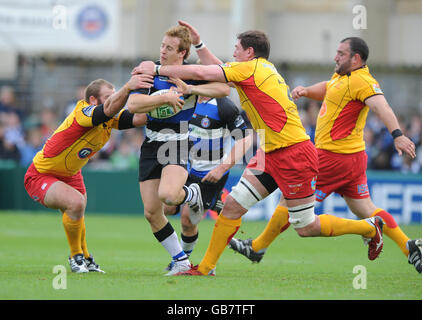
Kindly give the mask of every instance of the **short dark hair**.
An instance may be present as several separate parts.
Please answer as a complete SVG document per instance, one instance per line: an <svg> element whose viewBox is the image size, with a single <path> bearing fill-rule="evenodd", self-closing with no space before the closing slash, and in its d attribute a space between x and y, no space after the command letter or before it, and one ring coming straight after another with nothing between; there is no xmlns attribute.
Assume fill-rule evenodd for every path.
<svg viewBox="0 0 422 320"><path fill-rule="evenodd" d="M364 40L362 38L358 37L347 37L340 42L343 43L347 41L349 42L351 52L351 56L356 55L354 54L359 54L363 62L366 62L368 58L369 54L369 50L368 46Z"/></svg>
<svg viewBox="0 0 422 320"><path fill-rule="evenodd" d="M247 31L239 34L236 38L240 40L240 43L244 49L251 47L253 48L255 53L255 57L262 57L268 60L270 52L270 42L267 36L264 32L257 30L250 30L252 31Z"/></svg>
<svg viewBox="0 0 422 320"><path fill-rule="evenodd" d="M97 79L93 81L86 87L84 95L85 97L85 101L89 103L89 97L93 95L96 99L100 99L99 98L100 91L103 86L107 86L108 88L113 89L114 87L111 83L103 79Z"/></svg>

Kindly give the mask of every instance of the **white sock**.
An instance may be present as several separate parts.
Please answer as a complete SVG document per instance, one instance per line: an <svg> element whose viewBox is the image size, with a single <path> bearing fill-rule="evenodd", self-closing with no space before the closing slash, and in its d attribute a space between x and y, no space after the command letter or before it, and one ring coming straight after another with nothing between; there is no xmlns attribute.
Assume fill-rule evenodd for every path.
<svg viewBox="0 0 422 320"><path fill-rule="evenodd" d="M153 233L156 238L172 257L172 259L176 261L181 260L188 260L188 256L186 254L183 250L180 244L176 233L170 223L167 223L167 225L157 232Z"/></svg>

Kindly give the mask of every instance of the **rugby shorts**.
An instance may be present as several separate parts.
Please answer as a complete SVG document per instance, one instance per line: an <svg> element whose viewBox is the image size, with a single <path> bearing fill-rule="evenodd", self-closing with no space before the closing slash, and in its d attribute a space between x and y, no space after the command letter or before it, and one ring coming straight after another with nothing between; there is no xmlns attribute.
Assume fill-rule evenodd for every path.
<svg viewBox="0 0 422 320"><path fill-rule="evenodd" d="M343 154L335 153L325 150L317 149L319 161L319 170L317 183L316 198L317 201L321 202L333 192L355 199L366 198L370 196L367 181L366 171L367 167L367 155L365 151L349 154Z"/></svg>
<svg viewBox="0 0 422 320"><path fill-rule="evenodd" d="M83 178L81 171L76 174L72 176L61 176L50 174L44 174L37 171L33 163L29 167L24 177L24 186L27 192L31 198L35 201L40 203L45 206L44 199L47 192L54 182L61 181L67 184L77 190L84 195L86 194L86 190Z"/></svg>
<svg viewBox="0 0 422 320"><path fill-rule="evenodd" d="M191 143L189 139L169 141L164 142L151 140L147 137L141 146L141 150L139 164L139 180L140 182L153 179L160 179L162 170L166 165L176 165L181 166L187 169L189 150Z"/></svg>
<svg viewBox="0 0 422 320"><path fill-rule="evenodd" d="M259 175L259 172L264 172L274 179L276 184L283 194L284 198L289 199L299 199L309 197L315 193L317 173L318 173L318 160L316 148L311 141L307 140L288 147L278 149L266 154L261 148L257 150L256 154L250 161L247 166L255 175ZM265 186L269 192L274 191L274 188ZM261 182L265 180L257 177Z"/></svg>

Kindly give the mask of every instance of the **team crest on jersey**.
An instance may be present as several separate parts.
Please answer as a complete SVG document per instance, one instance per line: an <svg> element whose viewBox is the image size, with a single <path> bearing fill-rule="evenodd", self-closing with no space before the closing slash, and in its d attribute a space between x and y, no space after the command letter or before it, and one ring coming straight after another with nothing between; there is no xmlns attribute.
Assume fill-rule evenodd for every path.
<svg viewBox="0 0 422 320"><path fill-rule="evenodd" d="M236 127L240 127L244 122L244 121L243 117L239 115L235 120L234 123Z"/></svg>
<svg viewBox="0 0 422 320"><path fill-rule="evenodd" d="M89 148L85 148L81 149L78 153L78 157L81 159L84 159L88 157L92 152L93 150Z"/></svg>
<svg viewBox="0 0 422 320"><path fill-rule="evenodd" d="M211 123L209 119L210 118L203 118L201 121L201 123L202 127L207 128L209 127Z"/></svg>

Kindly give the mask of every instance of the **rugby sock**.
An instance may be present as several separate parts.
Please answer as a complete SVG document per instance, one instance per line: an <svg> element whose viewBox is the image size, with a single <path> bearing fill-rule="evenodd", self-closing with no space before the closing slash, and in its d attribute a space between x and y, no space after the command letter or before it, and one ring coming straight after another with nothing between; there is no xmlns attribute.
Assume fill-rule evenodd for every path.
<svg viewBox="0 0 422 320"><path fill-rule="evenodd" d="M82 224L81 239L81 247L85 258L88 258L90 255L87 247L86 236L86 229L85 220L83 216L82 220Z"/></svg>
<svg viewBox="0 0 422 320"><path fill-rule="evenodd" d="M169 221L162 229L153 234L160 243L167 251L171 255L173 260L178 261L186 260L189 258L183 250L180 244L176 233L170 223Z"/></svg>
<svg viewBox="0 0 422 320"><path fill-rule="evenodd" d="M62 216L62 220L70 248L70 253L71 257L72 257L77 254L82 254L83 252L81 246L81 239L82 227L83 219L75 220L73 220L64 212Z"/></svg>
<svg viewBox="0 0 422 320"><path fill-rule="evenodd" d="M289 216L287 207L282 206L278 205L275 210L271 218L266 226L264 230L257 238L252 241L252 249L257 252L265 249L269 247L272 242L274 241L277 236L288 228L290 224L288 221Z"/></svg>
<svg viewBox="0 0 422 320"><path fill-rule="evenodd" d="M380 217L384 220L383 233L389 237L395 242L406 257L409 255L409 251L407 247L407 241L410 240L397 224L394 218L389 213L382 209L378 208L371 215L371 217L375 216L375 215Z"/></svg>
<svg viewBox="0 0 422 320"><path fill-rule="evenodd" d="M182 232L181 237L181 245L183 250L187 255L188 257L191 254L197 242L198 237L198 233L192 236L185 236Z"/></svg>
<svg viewBox="0 0 422 320"><path fill-rule="evenodd" d="M210 271L216 267L216 264L222 253L232 238L238 230L241 224L241 218L237 219L230 219L226 218L223 214L220 214L217 219L214 227L210 242L204 257L200 263L198 267L198 271L205 275L208 275Z"/></svg>
<svg viewBox="0 0 422 320"><path fill-rule="evenodd" d="M374 226L365 219L363 220L356 220L340 218L332 215L327 214L323 214L319 216L321 229L321 236L329 237L342 235L347 234L356 234L361 235L367 238L371 238L375 236L375 230Z"/></svg>
<svg viewBox="0 0 422 320"><path fill-rule="evenodd" d="M193 199L194 195L194 191L190 188L185 185L184 184L183 188L185 192L185 197L182 203L188 203Z"/></svg>

